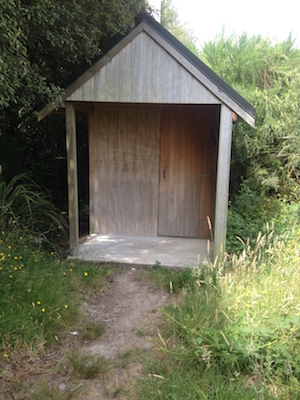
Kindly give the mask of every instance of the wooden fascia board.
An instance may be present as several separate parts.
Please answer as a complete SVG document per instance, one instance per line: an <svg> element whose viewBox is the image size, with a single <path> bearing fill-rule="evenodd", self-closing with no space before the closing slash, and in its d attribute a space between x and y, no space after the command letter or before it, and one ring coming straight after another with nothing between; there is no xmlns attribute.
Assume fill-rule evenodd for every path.
<svg viewBox="0 0 300 400"><path fill-rule="evenodd" d="M44 118L54 110L61 106L61 104L65 101L79 88L83 85L101 69L105 65L112 60L113 57L117 54L125 47L136 37L143 31L146 24L143 22L127 35L106 54L98 61L93 65L74 82L63 91L62 96L62 100L48 105L41 110L38 115L38 121L40 121Z"/></svg>
<svg viewBox="0 0 300 400"><path fill-rule="evenodd" d="M246 122L253 127L255 126L255 118L251 115L235 101L229 96L217 85L195 66L172 45L167 41L149 25L145 24L143 28L145 32L163 48L185 68L189 72L199 81L214 95L218 98L233 111L238 115Z"/></svg>
<svg viewBox="0 0 300 400"><path fill-rule="evenodd" d="M47 105L41 110L39 111L38 116L38 122L39 122L45 118L48 115L55 110L57 110L60 108L62 100L60 100L53 103L51 103Z"/></svg>

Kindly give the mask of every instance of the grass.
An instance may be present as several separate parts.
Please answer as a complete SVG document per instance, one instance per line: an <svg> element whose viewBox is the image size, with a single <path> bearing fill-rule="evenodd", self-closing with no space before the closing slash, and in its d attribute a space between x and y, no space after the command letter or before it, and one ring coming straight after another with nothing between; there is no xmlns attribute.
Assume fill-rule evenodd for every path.
<svg viewBox="0 0 300 400"><path fill-rule="evenodd" d="M73 389L65 388L64 390L60 390L55 388L50 384L44 381L37 385L31 396L31 400L72 400L79 397L79 395L81 399L81 394L84 392L85 388L81 386L77 387Z"/></svg>
<svg viewBox="0 0 300 400"><path fill-rule="evenodd" d="M62 213L54 206L48 193L31 180L27 174L21 174L12 178L10 182L6 182L0 177L0 230L9 231L11 230L15 232L22 230L34 234L35 239L49 246L51 242L53 246L58 244L57 242L66 241L67 223Z"/></svg>
<svg viewBox="0 0 300 400"><path fill-rule="evenodd" d="M145 379L139 381L137 388L140 399L234 399L300 399L300 308L299 304L300 280L298 243L300 232L295 230L288 237L274 238L271 231L265 235L259 234L255 245L251 248L249 243L244 244L244 250L241 254L228 257L220 262L190 271L183 302L166 308L165 317L168 323L167 327L159 336L159 344L160 350L156 358L146 362Z"/></svg>
<svg viewBox="0 0 300 400"><path fill-rule="evenodd" d="M250 399L300 399L300 316L299 295L300 285L299 262L299 229L291 231L289 237L282 235L280 240L267 230L265 235L260 234L252 247L246 242L242 253L230 256L213 265L208 263L204 266L195 270L189 269L179 272L163 268L158 264L140 274L139 279L150 281L156 286L163 286L169 291L171 281L174 294L182 292L183 301L165 309L165 323L161 325L157 351L145 363L145 378L139 380L134 394L141 400L154 399ZM98 267L82 262L68 262L60 259L55 253L42 251L33 237L14 229L0 232L0 368L9 358L13 359L13 349L25 344L32 349L42 348L45 344L56 340L75 326L84 337L94 339L103 333L103 324L82 321L80 304L91 294L95 295L106 285L106 276L112 272L110 267ZM106 372L109 366L104 358L74 351L69 353L68 359L76 377L90 379ZM35 391L32 398L59 399L75 398L77 394L71 390L59 391L42 384ZM130 353L124 353L118 360L120 368L126 368L132 358Z"/></svg>
<svg viewBox="0 0 300 400"><path fill-rule="evenodd" d="M68 359L72 366L75 374L77 377L85 379L91 379L96 377L97 375L106 373L108 369L108 362L106 358L102 356L98 356L89 354L85 354L79 351L74 350L68 354Z"/></svg>
<svg viewBox="0 0 300 400"><path fill-rule="evenodd" d="M175 294L180 293L183 288L193 283L194 279L191 273L192 269L188 268L181 270L172 269L164 267L158 262L151 268L144 270L142 276L139 278L153 283L156 287L161 286L165 288L167 292L173 291L171 292Z"/></svg>
<svg viewBox="0 0 300 400"><path fill-rule="evenodd" d="M90 340L94 340L100 337L105 331L105 326L101 321L99 322L92 322L87 319L83 321L83 326L80 330L80 331L85 339Z"/></svg>
<svg viewBox="0 0 300 400"><path fill-rule="evenodd" d="M110 269L106 267L101 268L81 262L70 262L62 260L53 253L46 253L40 250L37 244L30 237L23 237L17 232L0 231L0 283L1 287L0 308L0 345L6 349L13 348L16 343L26 342L34 346L55 341L59 332L68 329L78 320L81 298L94 287L103 287L106 281L105 277L110 273ZM87 334L94 330L91 326L86 327ZM4 352L2 356L8 356Z"/></svg>

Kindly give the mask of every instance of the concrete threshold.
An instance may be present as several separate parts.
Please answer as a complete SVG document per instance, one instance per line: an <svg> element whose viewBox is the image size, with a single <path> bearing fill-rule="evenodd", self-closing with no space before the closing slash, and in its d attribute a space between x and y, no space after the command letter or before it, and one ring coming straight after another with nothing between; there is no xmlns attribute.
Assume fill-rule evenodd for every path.
<svg viewBox="0 0 300 400"><path fill-rule="evenodd" d="M80 245L78 258L83 260L95 262L116 262L140 265L154 265L159 262L161 266L172 267L196 267L203 263L204 259L209 258L212 251L212 243L207 240L172 237L147 237L120 235L103 235L93 234Z"/></svg>

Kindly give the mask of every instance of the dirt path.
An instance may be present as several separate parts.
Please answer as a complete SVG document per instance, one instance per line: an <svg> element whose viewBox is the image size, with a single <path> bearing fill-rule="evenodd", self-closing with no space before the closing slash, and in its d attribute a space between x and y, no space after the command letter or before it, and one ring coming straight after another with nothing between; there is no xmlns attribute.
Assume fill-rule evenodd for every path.
<svg viewBox="0 0 300 400"><path fill-rule="evenodd" d="M87 311L91 319L104 322L106 327L106 331L98 341L88 346L86 350L92 353L100 354L113 360L120 352L124 352L134 347L147 348L152 345L148 338L143 336L142 327L145 318L147 318L166 302L166 299L169 297L167 293L161 289L155 289L136 279L140 272L136 270L129 270L116 275L113 280L108 291L98 304L90 307Z"/></svg>
<svg viewBox="0 0 300 400"><path fill-rule="evenodd" d="M154 344L152 339L155 334L155 323L161 307L169 301L169 295L162 288L156 288L140 279L141 271L134 269L129 269L121 272L114 276L113 281L104 296L100 298L98 303L88 307L87 312L92 320L104 322L106 327L105 333L96 341L85 346L85 351L93 354L105 356L112 362L108 377L103 381L94 380L90 382L90 392L86 399L90 400L99 399L108 399L120 392L118 398L123 399L122 392L128 388L129 379L141 373L141 367L139 356L143 350L151 348Z"/></svg>
<svg viewBox="0 0 300 400"><path fill-rule="evenodd" d="M83 307L84 313L91 322L102 322L105 326L105 332L97 340L89 341L79 332L75 335L68 333L56 343L46 348L46 352L42 350L37 352L25 347L21 347L13 352L0 375L0 400L18 400L48 398L54 399L108 400L114 398L121 400L126 399L139 400L136 396L133 384L136 377L142 375L142 358L155 347L153 339L157 339L157 327L161 317L160 309L163 305L173 302L174 298L163 288L155 286L150 280L145 277L145 268L122 267L116 270L115 274L109 277L106 288L100 294L95 292L85 298L86 302ZM73 350L96 356L103 356L108 360L107 373L99 375L92 379L80 379L74 375L74 371L66 356ZM80 392L79 396L75 395L77 387ZM47 398L45 390L50 393Z"/></svg>
<svg viewBox="0 0 300 400"><path fill-rule="evenodd" d="M102 322L105 326L105 332L96 340L87 340L79 326L74 326L74 330L58 335L57 342L40 350L32 350L26 346L22 345L10 353L9 361L0 366L0 400L38 400L45 398L60 400L72 399L91 400L108 400L114 398L121 400L139 400L135 393L134 384L137 377L143 374L143 359L154 347L154 340L158 340L157 329L158 323L161 319L161 306L174 301L174 297L169 294L162 287L156 286L147 277L145 268L120 267L116 269L113 275L109 276L104 290L96 290L84 296L86 301L83 306L84 316L82 320L86 321L86 317L92 322ZM100 374L92 379L77 378L67 355L73 351L85 354L90 354L96 357L104 356L107 361L107 373Z"/></svg>

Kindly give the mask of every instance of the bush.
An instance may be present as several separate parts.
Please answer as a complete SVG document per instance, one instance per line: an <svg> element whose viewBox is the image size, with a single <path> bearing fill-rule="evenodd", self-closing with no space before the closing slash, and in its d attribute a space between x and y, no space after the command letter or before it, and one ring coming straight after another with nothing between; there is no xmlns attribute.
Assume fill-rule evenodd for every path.
<svg viewBox="0 0 300 400"><path fill-rule="evenodd" d="M238 195L233 202L229 204L228 215L227 233L226 250L230 253L234 253L242 251L248 239L252 247L255 243L258 232L266 233L270 224L276 235L281 236L294 225L300 222L300 209L298 203L288 202L280 198L263 196L248 187L246 183L244 182Z"/></svg>

